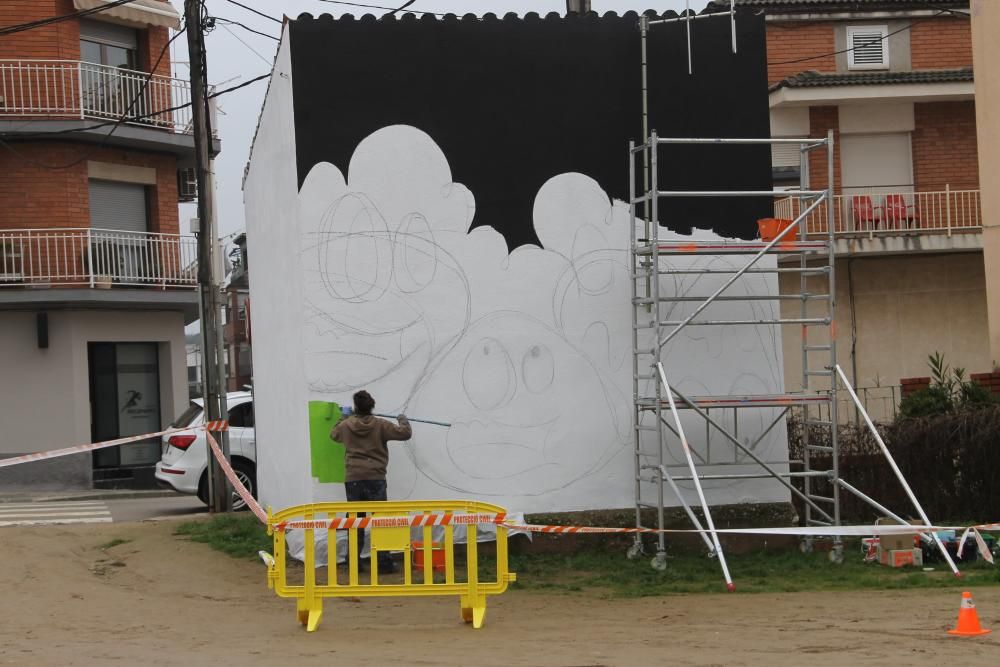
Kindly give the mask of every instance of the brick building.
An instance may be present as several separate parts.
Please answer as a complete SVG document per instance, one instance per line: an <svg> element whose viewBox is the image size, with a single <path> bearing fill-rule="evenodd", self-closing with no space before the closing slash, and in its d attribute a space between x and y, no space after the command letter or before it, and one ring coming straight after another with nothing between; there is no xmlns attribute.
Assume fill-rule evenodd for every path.
<svg viewBox="0 0 1000 667"><path fill-rule="evenodd" d="M881 418L891 418L900 378L926 375L926 355L939 350L951 364L973 372L990 370L983 248L971 32L968 1L922 2L907 0L736 0L741 9L765 13L772 136L824 136L832 130L835 140L833 220L837 249L838 353L841 364L871 399L870 408ZM825 154L802 166L797 149L775 148L773 159L775 184L795 188L805 168L805 181L813 188L827 187ZM801 355L796 341L786 332L785 376L789 389L801 385ZM807 220L809 232L826 234L828 212L824 207ZM799 200L790 198L776 202L777 217L791 218L798 214ZM783 276L782 289L792 290L791 276ZM785 302L783 308L798 309L799 305Z"/></svg>
<svg viewBox="0 0 1000 667"><path fill-rule="evenodd" d="M105 0L10 0L0 3L0 227L0 347L5 353L4 372L0 374L0 457L160 430L187 406L184 326L198 317L195 277L196 240L180 233L178 218L179 187L192 197L186 171L193 163L188 84L171 76L170 34L179 27L179 14L167 0L141 0L107 8ZM159 442L154 441L6 469L0 477L0 487L141 486L152 483L152 467L159 458ZM27 30L3 33L8 28L61 15L68 19Z"/></svg>

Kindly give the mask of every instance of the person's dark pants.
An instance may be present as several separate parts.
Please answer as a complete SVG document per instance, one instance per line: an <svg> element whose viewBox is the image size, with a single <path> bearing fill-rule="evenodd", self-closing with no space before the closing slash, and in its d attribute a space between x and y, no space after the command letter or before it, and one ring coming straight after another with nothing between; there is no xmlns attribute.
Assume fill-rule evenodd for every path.
<svg viewBox="0 0 1000 667"><path fill-rule="evenodd" d="M387 480L360 480L345 482L346 496L348 502L365 501L387 501ZM395 570L389 552L379 552L377 555L380 572L390 572ZM359 558L364 542L364 529L356 529ZM367 513L358 513L358 517L364 517Z"/></svg>

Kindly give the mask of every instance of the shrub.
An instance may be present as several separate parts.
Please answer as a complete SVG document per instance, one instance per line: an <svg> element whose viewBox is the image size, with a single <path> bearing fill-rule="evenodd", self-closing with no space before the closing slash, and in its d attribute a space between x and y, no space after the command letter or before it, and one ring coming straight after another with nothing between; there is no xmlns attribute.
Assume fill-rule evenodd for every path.
<svg viewBox="0 0 1000 667"><path fill-rule="evenodd" d="M932 376L931 385L926 389L916 391L901 400L899 415L901 419L908 419L949 414L996 404L996 399L989 390L965 378L965 368L957 367L953 369L945 362L944 355L937 351L927 357Z"/></svg>

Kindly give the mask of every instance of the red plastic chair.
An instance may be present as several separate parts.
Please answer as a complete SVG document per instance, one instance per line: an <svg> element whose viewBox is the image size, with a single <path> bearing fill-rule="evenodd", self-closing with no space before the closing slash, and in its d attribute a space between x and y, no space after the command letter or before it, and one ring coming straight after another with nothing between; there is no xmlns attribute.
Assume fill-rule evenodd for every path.
<svg viewBox="0 0 1000 667"><path fill-rule="evenodd" d="M884 209L884 216L887 229L897 229L908 228L917 220L916 207L907 203L905 197L900 194L889 194L885 196Z"/></svg>
<svg viewBox="0 0 1000 667"><path fill-rule="evenodd" d="M852 214L856 231L861 231L877 227L880 219L873 204L871 197L867 195L857 195L852 198Z"/></svg>

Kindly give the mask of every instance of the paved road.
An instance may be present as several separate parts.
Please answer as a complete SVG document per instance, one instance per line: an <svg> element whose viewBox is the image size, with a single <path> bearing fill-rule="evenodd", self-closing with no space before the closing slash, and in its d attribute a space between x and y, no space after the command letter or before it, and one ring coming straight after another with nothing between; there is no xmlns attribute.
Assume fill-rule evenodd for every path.
<svg viewBox="0 0 1000 667"><path fill-rule="evenodd" d="M9 526L127 522L148 520L192 517L206 512L206 508L195 496L178 495L162 497L135 497L69 500L32 500L0 503L0 527Z"/></svg>

